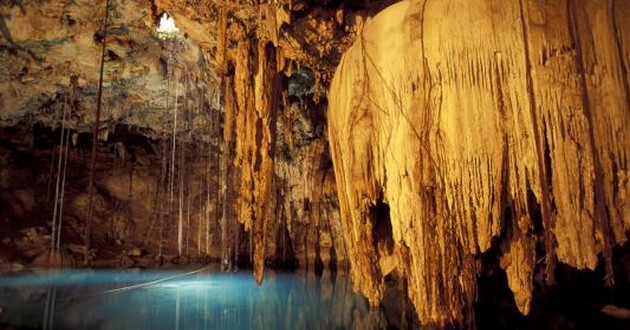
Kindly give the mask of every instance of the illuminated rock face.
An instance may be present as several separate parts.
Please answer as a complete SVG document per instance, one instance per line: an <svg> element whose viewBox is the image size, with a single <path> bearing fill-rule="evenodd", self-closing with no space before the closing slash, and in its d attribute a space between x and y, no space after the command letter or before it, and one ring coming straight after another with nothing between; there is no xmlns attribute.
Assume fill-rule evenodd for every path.
<svg viewBox="0 0 630 330"><path fill-rule="evenodd" d="M624 241L630 224L630 111L629 106L630 28L625 17L630 14L630 2L554 1L543 4L529 1L417 1L396 3L366 23L353 46L345 54L330 86L329 136L339 196L343 228L354 285L376 305L384 295L384 277L392 271L407 281L407 291L422 324L444 324L468 321L475 296L480 254L496 246L519 310L526 315L529 311L535 270L539 267L548 285L553 283L555 260L582 269L594 269L601 259L610 275L611 247Z"/></svg>
<svg viewBox="0 0 630 330"><path fill-rule="evenodd" d="M230 263L248 264L254 259L257 280L262 280L265 263L283 263L311 267L345 259L335 192L334 178L325 135L325 98L321 84L331 79L334 62L320 63L322 58L340 59L340 45L349 45L346 32L343 41L335 32L364 14L339 12L333 8L287 6L280 2L235 5L207 1L192 5L187 1L109 1L107 35L104 39L105 1L5 2L0 10L0 89L0 207L3 221L15 225L6 229L17 236L24 226L36 228L44 236L51 228L49 214L54 214L53 199L57 169L61 126L70 131L69 159L61 250L70 250L64 262L79 256L89 206L84 178L88 176L91 133L94 125L102 46L106 40L103 76L103 105L95 174L97 205L92 234L95 264L125 266L131 263L124 250L142 249L143 265L211 258ZM313 81L297 82L298 95L288 91L287 80L308 70ZM33 254L48 255L38 250L23 258L22 248L10 257L29 265ZM0 241L0 266L4 260L3 245ZM302 15L290 15L291 10L302 10ZM276 162L275 153L286 153Z"/></svg>
<svg viewBox="0 0 630 330"><path fill-rule="evenodd" d="M592 269L601 261L609 263L611 247L623 241L630 223L628 71L630 67L630 5L625 1L546 1L544 5L531 1L405 1L370 19L366 19L392 1L182 1L178 0L112 1L107 38L103 38L104 1L5 1L0 8L0 170L0 209L10 237L3 246L26 246L22 263L45 264L48 253L39 246L49 235L63 109L69 109L65 125L71 132L62 250L68 260L81 254L87 209L86 181L97 92L101 46L106 39L102 126L95 180L98 191L93 237L97 261L111 260L103 265L157 265L157 261L178 261L183 239L186 257L255 260L257 280L261 281L265 262L291 259L309 268L351 259L354 284L376 304L388 291L382 280L388 273L401 280L423 323L441 324L465 320L474 300L482 253L498 254L521 312L528 312L535 273L552 283L556 259L580 269ZM341 62L328 100L321 89L328 85L334 68L353 39L355 44ZM164 11L172 17L179 32L157 27ZM312 83L287 83L309 70ZM327 129L334 159L334 172L328 157ZM5 250L0 244L0 265Z"/></svg>
<svg viewBox="0 0 630 330"><path fill-rule="evenodd" d="M59 124L58 114L62 104L68 97L71 79L76 79L76 98L73 112L77 115L69 118L67 125L82 132L91 131L99 79L101 51L104 33L103 25L105 14L104 3L58 1L39 4L19 1L13 1L0 7L3 40L1 44L8 50L0 53L1 66L0 81L0 126L4 127L29 122L34 122L53 127ZM164 115L175 102L165 102L167 93L175 94L175 89L179 88L180 96L188 91L183 72L189 72L188 80L196 83L196 98L200 100L199 93L206 94L204 102L210 104L216 88L216 74L208 69L209 57L199 45L201 41L184 38L182 32L177 43L158 40L156 20L147 2L112 2L109 14L105 52L103 120L112 123L124 122L142 129L151 129L158 134L163 131ZM182 19L182 24L190 28L188 21ZM196 130L203 131L202 125L196 124ZM175 82L175 70L179 79ZM198 30L205 28L197 25ZM172 78L169 85L168 76Z"/></svg>

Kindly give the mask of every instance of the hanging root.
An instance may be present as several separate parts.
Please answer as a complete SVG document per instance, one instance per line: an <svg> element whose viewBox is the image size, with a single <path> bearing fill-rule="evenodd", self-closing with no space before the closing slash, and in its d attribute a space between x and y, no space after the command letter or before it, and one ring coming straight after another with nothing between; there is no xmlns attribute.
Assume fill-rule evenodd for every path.
<svg viewBox="0 0 630 330"><path fill-rule="evenodd" d="M107 36L107 31L109 12L109 0L107 0L105 4L105 16L103 24L104 37L101 52L99 79L99 85L97 99L96 117L94 127L92 146L90 171L88 188L89 192L89 206L88 219L85 228L85 238L84 265L88 265L90 258L91 230L94 214L93 206L94 184L94 173L96 165L98 134L100 126L100 116L102 104L103 79L104 73L105 55Z"/></svg>

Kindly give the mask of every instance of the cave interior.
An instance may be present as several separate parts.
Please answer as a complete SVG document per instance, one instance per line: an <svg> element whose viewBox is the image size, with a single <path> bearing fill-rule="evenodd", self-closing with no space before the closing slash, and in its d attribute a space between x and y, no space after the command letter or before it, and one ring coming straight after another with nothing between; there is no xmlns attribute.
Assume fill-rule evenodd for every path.
<svg viewBox="0 0 630 330"><path fill-rule="evenodd" d="M219 272L247 272L259 286L270 272L295 272L327 281L346 273L353 289L374 312L351 326L371 328L465 327L494 328L630 328L630 8L630 1L426 0L250 0L228 1L204 0L77 0L71 1L3 0L0 4L0 269L2 277L48 269L194 269L214 264Z"/></svg>

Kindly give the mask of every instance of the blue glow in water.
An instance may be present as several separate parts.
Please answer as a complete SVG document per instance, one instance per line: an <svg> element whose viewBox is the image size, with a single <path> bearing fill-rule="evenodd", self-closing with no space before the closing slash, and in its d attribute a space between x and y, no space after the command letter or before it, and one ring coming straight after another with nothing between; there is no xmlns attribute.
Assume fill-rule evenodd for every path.
<svg viewBox="0 0 630 330"><path fill-rule="evenodd" d="M186 272L65 270L59 271L38 272L0 277L0 327L33 327L49 329L311 329L354 328L366 323L374 325L375 311L369 309L365 299L352 293L350 282L345 275L339 274L334 280L307 275L268 273L262 286L256 286L251 273L223 273L206 271L185 276Z"/></svg>

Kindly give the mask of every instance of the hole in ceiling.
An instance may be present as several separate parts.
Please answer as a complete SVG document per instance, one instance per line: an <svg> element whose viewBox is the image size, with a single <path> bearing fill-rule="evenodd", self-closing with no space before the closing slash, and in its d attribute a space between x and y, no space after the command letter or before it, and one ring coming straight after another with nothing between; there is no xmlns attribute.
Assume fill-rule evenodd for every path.
<svg viewBox="0 0 630 330"><path fill-rule="evenodd" d="M157 32L158 36L163 37L169 37L179 33L180 31L175 25L175 23L174 18L166 13L163 13L160 19L159 25L157 29Z"/></svg>

